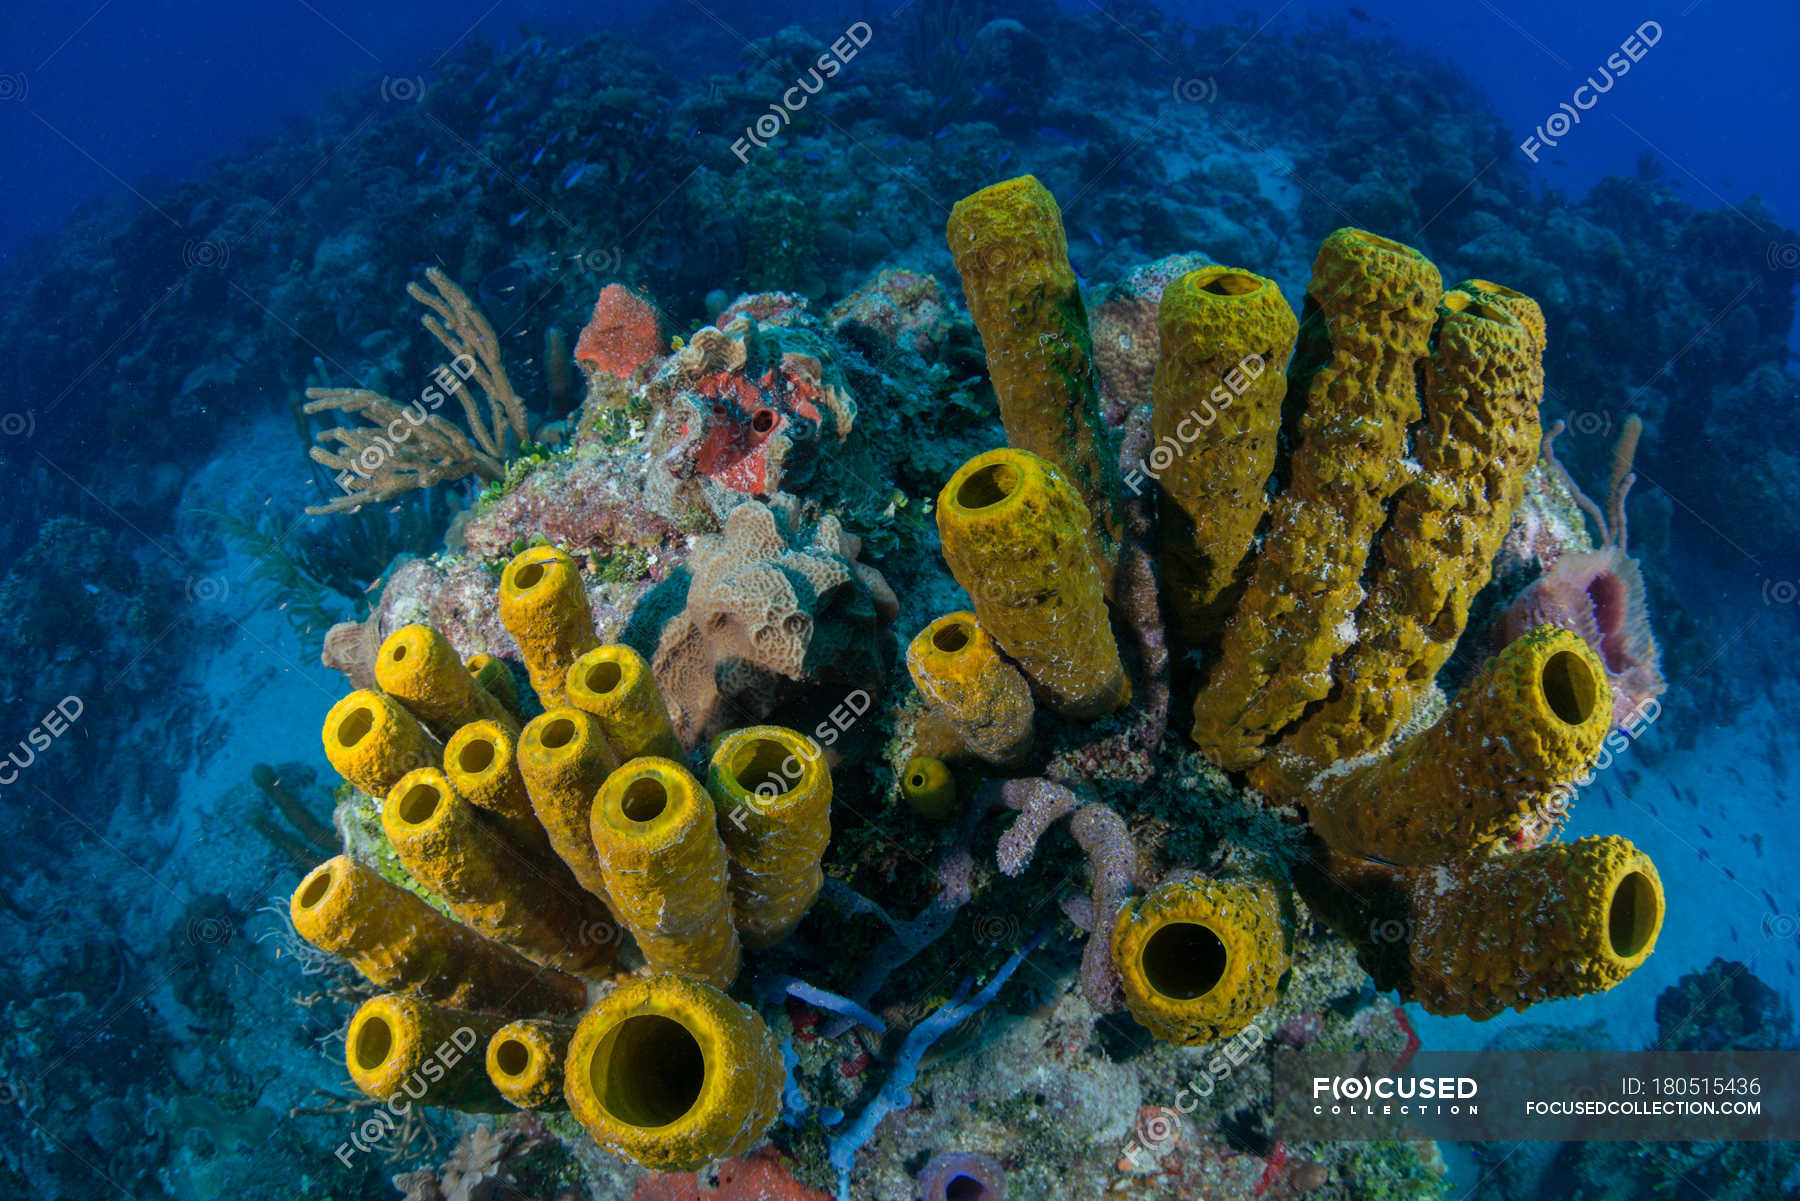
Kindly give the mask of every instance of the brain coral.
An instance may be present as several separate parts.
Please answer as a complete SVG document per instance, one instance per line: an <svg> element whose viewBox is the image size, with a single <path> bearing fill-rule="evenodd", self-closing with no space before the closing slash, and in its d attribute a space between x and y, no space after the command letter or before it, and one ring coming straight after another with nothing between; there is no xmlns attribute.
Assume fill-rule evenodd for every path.
<svg viewBox="0 0 1800 1201"><path fill-rule="evenodd" d="M774 711L786 684L864 684L881 679L880 635L897 614L897 600L879 572L856 561L861 540L844 532L837 518L828 513L809 523L799 502L784 495L767 504L749 500L732 510L721 534L697 537L689 560L685 605L661 627L652 659L653 670L669 704L676 734L690 747L730 726L753 724ZM656 610L651 597L639 613Z"/></svg>

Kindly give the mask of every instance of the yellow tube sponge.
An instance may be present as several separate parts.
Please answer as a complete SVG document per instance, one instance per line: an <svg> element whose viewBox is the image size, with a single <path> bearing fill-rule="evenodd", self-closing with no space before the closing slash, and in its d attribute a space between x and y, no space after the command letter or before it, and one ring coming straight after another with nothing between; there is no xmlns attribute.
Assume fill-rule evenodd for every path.
<svg viewBox="0 0 1800 1201"><path fill-rule="evenodd" d="M1415 869L1407 873L1411 905L1409 996L1431 1013L1485 1019L1509 1007L1522 1010L1539 1001L1585 995L1611 989L1651 955L1665 912L1661 881L1651 860L1624 838L1590 837L1436 870Z"/></svg>
<svg viewBox="0 0 1800 1201"><path fill-rule="evenodd" d="M720 819L718 826L727 850L735 923L744 944L755 949L781 941L798 925L822 888L821 858L829 840L833 782L823 755L813 739L780 726L756 726L730 732L716 742L706 781Z"/></svg>
<svg viewBox="0 0 1800 1201"><path fill-rule="evenodd" d="M446 777L457 794L486 813L520 848L539 856L552 853L548 838L534 811L517 762L517 736L513 728L492 720L469 723L456 731L445 745L443 768Z"/></svg>
<svg viewBox="0 0 1800 1201"><path fill-rule="evenodd" d="M741 945L732 921L727 854L718 832L711 798L687 770L673 760L645 756L621 767L608 777L592 805L591 842L597 848L616 915L633 934L648 964L658 972L672 972L726 988L736 976L741 962Z"/></svg>
<svg viewBox="0 0 1800 1201"><path fill-rule="evenodd" d="M500 702L508 714L521 725L524 719L515 681L511 670L504 660L479 652L468 659L465 666L477 684Z"/></svg>
<svg viewBox="0 0 1800 1201"><path fill-rule="evenodd" d="M608 643L585 653L570 666L565 684L568 703L596 716L621 763L647 754L682 761L686 754L675 736L668 711L647 661L629 646Z"/></svg>
<svg viewBox="0 0 1800 1201"><path fill-rule="evenodd" d="M574 1013L584 1006L587 992L581 981L557 971L544 971L517 954L487 940L441 915L413 893L389 883L373 870L340 855L312 870L294 891L289 914L297 932L313 946L342 958L378 987L412 993L424 1000L450 1007L516 1013Z"/></svg>
<svg viewBox="0 0 1800 1201"><path fill-rule="evenodd" d="M505 1102L486 1074L483 1048L506 1019L465 1011L442 1009L401 994L386 994L364 1001L350 1021L346 1038L346 1061L353 1081L366 1095L385 1101L403 1096L413 1101L465 1111L494 1111L506 1109Z"/></svg>
<svg viewBox="0 0 1800 1201"><path fill-rule="evenodd" d="M1360 581L1372 542L1388 514L1388 501L1406 480L1407 428L1421 415L1414 371L1425 354L1442 284L1436 268L1415 250L1361 230L1340 229L1327 238L1314 264L1290 378L1289 399L1298 402L1297 440L1287 485L1272 505L1267 533L1194 709L1193 738L1210 761L1231 771L1248 767L1264 755L1265 743L1331 690L1333 660L1355 639L1354 610L1362 595Z"/></svg>
<svg viewBox="0 0 1800 1201"><path fill-rule="evenodd" d="M1323 795L1308 794L1311 825L1328 846L1341 853L1408 865L1435 864L1494 849L1521 830L1566 783L1580 776L1594 760L1611 725L1612 696L1601 662L1579 634L1543 625L1514 640L1465 685L1436 724L1379 759L1351 771Z"/></svg>
<svg viewBox="0 0 1800 1201"><path fill-rule="evenodd" d="M592 979L608 976L618 943L611 916L596 898L582 890L561 863L537 864L497 833L471 803L459 796L439 769L421 768L402 778L387 796L382 815L384 833L406 869L444 902L462 924L538 963Z"/></svg>
<svg viewBox="0 0 1800 1201"><path fill-rule="evenodd" d="M513 558L503 571L498 601L501 620L518 644L535 692L547 709L567 704L564 688L568 669L578 657L599 645L581 576L572 558L555 547L543 546L528 548Z"/></svg>
<svg viewBox="0 0 1800 1201"><path fill-rule="evenodd" d="M392 698L369 689L357 689L338 701L328 713L322 729L322 740L329 763L347 780L372 797L384 796L396 781L410 770L439 761L439 747L416 718Z"/></svg>
<svg viewBox="0 0 1800 1201"><path fill-rule="evenodd" d="M1536 460L1541 436L1537 411L1543 384L1541 360L1528 331L1509 311L1467 291L1454 290L1443 295L1433 348L1424 372L1424 422L1413 441L1417 475L1398 492L1365 579L1366 597L1356 614L1357 640L1339 659L1333 671L1339 686L1250 774L1252 783L1271 795L1290 794L1331 763L1378 748L1406 723L1461 638L1473 600L1485 585L1523 493L1526 473Z"/></svg>
<svg viewBox="0 0 1800 1201"><path fill-rule="evenodd" d="M945 485L938 498L936 518L945 558L955 578L972 597L979 624L1041 691L1050 705L1071 718L1092 718L1114 711L1129 701L1130 688L1108 620L1104 586L1086 550L1087 513L1079 495L1054 465L1024 450L998 449L971 458Z"/></svg>
<svg viewBox="0 0 1800 1201"><path fill-rule="evenodd" d="M1020 671L1001 656L997 642L982 629L973 611L948 613L923 629L908 646L907 664L910 675L923 696L952 725L969 751L990 763L1015 764L1028 754L1032 743L1034 708L1029 687Z"/></svg>
<svg viewBox="0 0 1800 1201"><path fill-rule="evenodd" d="M910 806L921 815L935 821L948 821L960 811L954 778L942 760L925 756L914 756L906 763L901 780L901 792Z"/></svg>
<svg viewBox="0 0 1800 1201"><path fill-rule="evenodd" d="M1154 444L1142 473L1153 475L1160 490L1159 553L1173 636L1192 646L1214 638L1235 597L1243 563L1266 507L1266 488L1274 466L1287 381L1286 367L1298 329L1292 309L1274 282L1246 271L1214 265L1182 276L1162 291L1158 319L1158 357L1152 385ZM1126 484L1136 492L1140 473L1127 473Z"/></svg>
<svg viewBox="0 0 1800 1201"><path fill-rule="evenodd" d="M1123 536L1116 459L1101 413L1086 310L1070 263L1061 214L1053 196L1035 177L1027 175L987 187L955 203L948 221L947 238L964 287L972 319L980 333L1009 445L1054 462L1075 486L1091 519L1092 552L1106 588L1110 588Z"/></svg>
<svg viewBox="0 0 1800 1201"><path fill-rule="evenodd" d="M1458 285L1459 290L1479 297L1490 304L1507 310L1524 328L1531 341L1534 355L1540 359L1546 347L1547 337L1547 324L1538 302L1529 296L1510 287L1482 279L1469 279Z"/></svg>
<svg viewBox="0 0 1800 1201"><path fill-rule="evenodd" d="M1134 1018L1160 1040L1196 1046L1234 1035L1275 1002L1291 961L1292 933L1275 886L1259 877L1240 880L1193 879L1168 883L1122 907L1111 932L1114 960L1121 977L1127 1008Z"/></svg>
<svg viewBox="0 0 1800 1201"><path fill-rule="evenodd" d="M537 1019L524 1019L502 1026L488 1041L485 1058L487 1074L498 1091L510 1104L526 1109L559 1108L564 1104L563 1074L568 1045L573 1033L573 1026Z"/></svg>
<svg viewBox="0 0 1800 1201"><path fill-rule="evenodd" d="M513 719L501 703L475 680L447 639L427 625L413 624L399 628L383 642L378 652L374 669L376 682L383 691L401 702L440 739L448 737L463 725L478 720L491 720L512 727Z"/></svg>
<svg viewBox="0 0 1800 1201"><path fill-rule="evenodd" d="M691 1171L715 1159L742 1154L758 1144L779 1113L784 1074L778 1045L760 1016L713 987L678 976L662 975L623 983L583 1017L570 1044L565 1073L565 1094L572 1112L601 1147L661 1173Z"/></svg>
<svg viewBox="0 0 1800 1201"><path fill-rule="evenodd" d="M590 816L596 793L619 764L598 722L592 715L569 706L551 709L530 722L521 733L517 748L517 763L534 811L554 850L583 887L615 908L606 888L604 871L591 835Z"/></svg>

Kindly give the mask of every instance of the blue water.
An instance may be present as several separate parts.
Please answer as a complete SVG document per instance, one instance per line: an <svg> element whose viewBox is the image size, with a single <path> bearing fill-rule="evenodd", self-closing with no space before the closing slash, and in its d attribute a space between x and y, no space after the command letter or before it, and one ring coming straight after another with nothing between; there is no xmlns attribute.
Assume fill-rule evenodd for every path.
<svg viewBox="0 0 1800 1201"><path fill-rule="evenodd" d="M1297 308L1320 237L1353 222L1426 249L1453 280L1480 274L1529 290L1551 315L1543 420L1568 423L1558 447L1578 482L1603 503L1615 442L1632 413L1646 422L1628 512L1668 686L1661 716L1584 788L1562 837L1621 835L1655 859L1669 904L1656 955L1618 988L1480 1022L1405 1010L1428 1049L1479 1049L1493 1040L1645 1048L1667 1039L1657 1001L1717 958L1741 965L1777 998L1745 1019L1770 1043L1793 1045L1790 1008L1800 1003L1800 766L1791 737L1800 702L1800 340L1800 173L1794 162L1800 6L1768 0L1679 0L1662 11L1609 0L1221 4L1083 1L570 4L553 0L22 3L0 16L0 498L0 634L10 767L0 762L0 832L17 850L0 872L0 1187L46 1197L390 1197L385 1175L442 1162L466 1125L394 1166L332 1154L354 1123L339 1031L359 995L286 927L299 862L335 850L252 780L271 764L301 809L328 824L338 779L319 748L319 721L347 684L320 662L328 626L366 617L397 571L457 539L488 480L465 479L338 517L302 513L340 493L302 449L324 423L298 415L301 391L321 384L415 395L434 357L403 290L434 266L458 278L494 324L538 441L590 438L558 391L550 327L574 340L601 286L619 281L654 299L666 338L691 335L738 294L792 290L821 315L888 266L936 276L958 320L963 294L942 234L950 203L978 186L1032 171L1056 193L1091 312L1135 266L1191 250L1271 276ZM965 600L943 567L926 505L958 463L1001 437L973 333L965 326L925 350L855 341L859 434L877 443L828 493L900 598L872 658L889 663L884 722L910 693L901 653L921 625ZM1048 1000L1071 981L1083 937L1051 902L1086 892L1088 865L1060 831L1023 884L992 874L993 817L978 833L976 898L953 934L872 1000L898 1037L866 1043L878 1080L908 1030L970 975L991 974L1042 920L1053 926L980 1038L1016 1020L1060 1031ZM877 737L843 769L835 866L897 915L921 912L949 832L904 808ZM1110 1165L1137 1109L1167 1098L1109 1075L1139 1032L1120 1017L1084 1042L1091 1071L1056 1102L1110 1130L1085 1153ZM954 1104L890 1116L848 1195L899 1199L929 1152L960 1147ZM794 122L746 143L796 70L761 57L829 43L863 21L869 44ZM1020 22L1010 73L970 78L970 45L990 19ZM1184 752L1196 662L1179 659L1163 767ZM837 947L751 962L842 987ZM1523 1199L1452 1154L1456 1196ZM596 553L588 570L661 580L666 567ZM995 1090L1029 1097L1021 1058L986 1064ZM587 1165L593 1196L629 1196L631 1174ZM1472 633L1440 682L1454 687L1490 648ZM820 1114L857 1113L868 1093L813 1099ZM814 1078L862 1079L844 1063L812 1055ZM1131 813L1132 789L1102 781L1092 794ZM996 1100L993 1130L1037 1130ZM1007 904L1036 882L1030 929ZM1478 624L1509 599L1498 585L1477 607ZM1081 30L1046 48L1036 29Z"/></svg>

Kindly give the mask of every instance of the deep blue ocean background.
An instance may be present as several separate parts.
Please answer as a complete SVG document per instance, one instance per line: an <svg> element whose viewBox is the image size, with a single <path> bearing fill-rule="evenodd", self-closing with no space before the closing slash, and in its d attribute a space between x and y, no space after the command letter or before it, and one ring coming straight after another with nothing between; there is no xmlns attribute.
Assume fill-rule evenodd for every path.
<svg viewBox="0 0 1800 1201"><path fill-rule="evenodd" d="M1479 1023L1411 1014L1426 1047L1473 1050L1504 1034L1641 1048L1659 1038L1658 997L1721 958L1755 976L1735 1017L1789 1047L1800 988L1800 753L1800 365L1792 296L1800 278L1800 5L1782 0L1674 0L1662 8L1612 0L1364 0L1359 4L1061 3L1060 12L1096 31L1093 75L1048 80L1025 108L1073 107L963 142L909 109L871 168L830 128L795 126L774 156L751 164L774 182L759 196L726 152L768 90L746 45L792 25L827 43L854 20L875 30L863 68L913 62L914 4L681 0L630 5L521 0L19 3L0 11L0 354L0 620L13 662L0 668L9 746L63 698L79 695L85 715L0 797L0 834L16 848L0 899L11 972L0 972L0 1099L24 1115L17 1137L58 1163L54 1198L87 1168L114 1182L174 1174L191 1183L154 1196L224 1196L168 1146L93 1165L89 1145L149 1146L130 1102L107 1096L106 1063L137 1083L209 1074L209 1048L286 1014L292 985L267 958L296 875L247 830L253 768L277 762L321 818L334 781L318 750L318 717L344 684L318 662L324 627L363 614L391 556L439 548L451 495L397 505L354 523L300 517L324 486L295 447L291 405L308 383L391 378L398 361L425 361L401 288L429 263L447 263L491 311L527 385L540 384L544 324L579 328L598 284L615 277L662 292L681 323L700 324L738 292L792 286L824 308L882 263L943 271L942 214L896 177L992 181L1033 170L1058 183L1075 263L1090 289L1175 249L1198 249L1276 277L1297 305L1320 233L1355 216L1405 241L1417 224L1447 238L1430 252L1505 280L1513 263L1570 318L1554 325L1545 418L1567 419L1566 461L1597 496L1627 413L1646 415L1631 513L1669 683L1662 717L1587 788L1566 833L1625 835L1657 860L1670 906L1657 956L1620 989ZM482 108L520 78L538 100L563 94L528 70L533 56L606 32L640 55L621 69L662 107L612 125L642 171L578 192L567 142L532 176L546 139L523 115ZM1183 176L1221 194L1246 173L1285 208L1267 223L1245 204L1193 236L1168 221L1211 202L1166 182L1189 150L1137 95L1217 79L1220 140L1267 138L1271 151ZM513 122L501 166L461 174L454 146L399 110L447 78L468 86L442 106L459 130ZM235 1123L265 1081L239 1064L216 1100L168 1107L246 1160L276 1128ZM1521 150L1576 88L1649 21L1660 37L1557 145ZM1303 70L1342 49L1345 86L1379 100L1334 130ZM54 999L79 991L104 1019L57 1036ZM542 313L518 300L557 281L559 255L582 270ZM1434 180L1430 154L1439 135L1477 151ZM81 1064L94 1093L51 1101L65 1064ZM1034 86L1023 76L969 104L1018 107ZM718 101L685 132L667 116L698 96ZM1487 1177L1461 1160L1451 1174L1473 1196ZM1145 36L1173 19L1212 33ZM562 66L593 84L611 61ZM307 1099L289 1069L279 1109ZM720 187L682 191L703 165ZM854 119L885 120L879 94ZM99 1114L76 1140L71 1111ZM322 276L343 284L322 306Z"/></svg>

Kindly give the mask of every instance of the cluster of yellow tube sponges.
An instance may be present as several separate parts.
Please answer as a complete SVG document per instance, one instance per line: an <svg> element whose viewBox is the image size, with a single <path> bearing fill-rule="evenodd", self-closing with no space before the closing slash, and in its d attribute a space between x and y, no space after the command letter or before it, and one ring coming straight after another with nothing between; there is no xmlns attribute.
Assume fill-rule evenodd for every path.
<svg viewBox="0 0 1800 1201"><path fill-rule="evenodd" d="M1519 638L1460 690L1443 720L1392 748L1458 641L1508 528L1538 446L1545 326L1539 307L1522 293L1479 279L1445 293L1437 269L1414 249L1363 230L1339 229L1321 247L1299 321L1273 281L1236 268L1208 267L1172 281L1161 295L1151 428L1166 456L1145 469L1161 486L1158 542L1169 630L1204 659L1191 731L1203 755L1275 799L1298 801L1311 820L1332 887L1308 897L1344 924L1409 932L1380 946L1359 938L1377 972L1436 1012L1476 1014L1610 987L1650 954L1662 916L1661 886L1649 861L1620 838L1529 849L1554 821L1553 800L1594 761L1611 721L1606 674L1582 637L1546 626ZM982 337L1011 448L977 455L946 483L936 510L946 561L975 608L934 621L912 644L907 662L934 720L960 736L959 752L1008 767L1030 754L1033 695L1065 718L1090 719L1122 707L1132 694L1108 620L1109 564L1120 554L1110 443L1096 424L1088 337L1054 200L1027 176L984 189L956 205L947 232ZM1111 936L1129 1010L1158 1036L1187 1043L1227 1036L1272 1001L1288 955L1282 892L1260 876L1252 881L1181 881L1126 905Z"/></svg>
<svg viewBox="0 0 1800 1201"><path fill-rule="evenodd" d="M343 855L314 870L295 893L289 910L301 935L390 991L363 1004L349 1026L345 1059L358 1086L373 1097L407 1096L467 1110L569 1104L599 1143L649 1166L675 1171L751 1148L776 1115L783 1067L760 1017L722 992L738 977L742 945L766 946L792 933L820 891L832 793L831 777L816 742L776 725L732 731L712 746L706 784L692 775L648 663L626 646L598 644L578 570L565 554L536 547L514 558L501 577L500 616L518 643L543 713L526 720L505 662L481 655L464 662L441 634L420 624L396 630L379 649L375 675L381 690L358 690L331 708L322 733L329 760L346 779L377 800L386 839L422 897ZM649 973L611 985L623 926L632 935ZM590 984L611 989L575 1023L590 998Z"/></svg>

